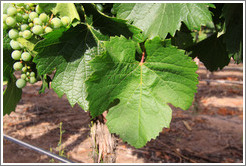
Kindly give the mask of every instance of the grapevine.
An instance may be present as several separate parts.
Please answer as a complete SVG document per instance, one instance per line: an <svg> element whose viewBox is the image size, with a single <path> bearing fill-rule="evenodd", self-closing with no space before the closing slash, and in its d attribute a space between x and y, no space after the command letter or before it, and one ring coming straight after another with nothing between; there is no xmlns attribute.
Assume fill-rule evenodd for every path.
<svg viewBox="0 0 246 166"><path fill-rule="evenodd" d="M53 31L53 29L58 29L62 27L66 27L70 25L71 20L68 16L60 17L62 18L57 17L53 18L53 14L49 15L42 10L38 4L32 3L19 3L13 4L7 9L7 13L3 15L3 24L4 24L3 28L8 31L8 35L11 40L10 45L13 50L11 54L12 59L16 61L13 66L14 71L22 71L21 78L16 81L16 85L19 89L25 87L27 82L32 84L36 83L40 79L37 73L33 59L36 56L32 52L25 48L22 44L17 41L17 38L23 38L29 40L37 39L40 40L42 39L44 35Z"/></svg>
<svg viewBox="0 0 246 166"><path fill-rule="evenodd" d="M4 80L8 82L7 88L4 92L4 114L8 114L15 109L22 95L22 88L29 84L34 84L38 81L43 81L39 93L44 92L50 85L60 98L65 94L71 106L77 104L84 110L89 112L92 120L98 119L107 109L106 124L110 132L119 135L122 140L137 148L143 147L149 141L157 137L164 127L168 128L172 118L172 110L170 105L186 110L191 106L197 91L198 77L196 71L198 67L192 59L196 57L202 62L208 70L215 71L227 66L232 57L238 63L243 61L242 33L242 4L222 4L221 10L216 9L216 4L208 3L125 3L118 4L94 3L13 3L6 5L3 15L4 43ZM20 78L16 80L14 72L20 73ZM196 38L200 32L204 32L203 37ZM54 73L52 78L48 75Z"/></svg>

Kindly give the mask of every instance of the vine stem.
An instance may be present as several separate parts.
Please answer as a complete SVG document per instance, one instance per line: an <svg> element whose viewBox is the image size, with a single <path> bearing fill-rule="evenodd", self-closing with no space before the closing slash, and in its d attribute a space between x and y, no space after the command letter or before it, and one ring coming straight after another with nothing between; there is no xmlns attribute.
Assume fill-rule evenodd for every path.
<svg viewBox="0 0 246 166"><path fill-rule="evenodd" d="M53 13L52 13L47 25L44 27L44 29L50 24L53 17Z"/></svg>
<svg viewBox="0 0 246 166"><path fill-rule="evenodd" d="M141 66L144 62L145 52L142 53L142 58L140 64Z"/></svg>

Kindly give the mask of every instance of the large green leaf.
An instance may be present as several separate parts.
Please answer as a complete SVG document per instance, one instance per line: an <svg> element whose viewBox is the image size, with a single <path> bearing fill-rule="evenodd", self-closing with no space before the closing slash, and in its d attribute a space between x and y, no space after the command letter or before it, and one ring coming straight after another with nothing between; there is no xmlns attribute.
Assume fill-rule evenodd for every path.
<svg viewBox="0 0 246 166"><path fill-rule="evenodd" d="M17 88L15 83L16 81L16 79L13 75L10 80L9 78L9 80L7 86L7 87L4 92L3 95L3 115L8 114L9 114L13 111L15 110L16 106L20 100L22 95L22 89Z"/></svg>
<svg viewBox="0 0 246 166"><path fill-rule="evenodd" d="M37 64L37 68L40 75L41 75L52 72L55 68L57 66L61 63L63 58L60 56L56 56L57 54L59 55L60 54L59 52L64 51L59 46L59 45L64 43L60 42L60 38L62 37L63 33L67 31L68 30L64 28L57 30L56 30L44 36L44 40L42 40L35 45L34 50L34 51L38 52L37 56L34 58L34 62L38 63ZM57 49L58 50L60 51L57 52ZM47 48L47 49L44 48L48 47ZM49 47L46 46L51 46ZM40 59L45 59L43 60ZM47 56L46 54L47 52Z"/></svg>
<svg viewBox="0 0 246 166"><path fill-rule="evenodd" d="M196 64L187 56L185 56L183 51L171 46L170 41L161 42L160 38L157 37L152 40L148 40L145 44L147 58L145 62L141 63L135 60L135 56L136 50L134 42L122 37L113 37L110 41L105 43L106 51L104 55L95 57L90 63L95 71L86 82L88 86L88 94L89 108L93 117L102 113L112 105L112 103L116 104L118 99L119 104L109 109L107 117L107 124L110 132L119 134L122 139L132 145L138 148L144 146L151 138L155 138L159 133L163 127L169 127L171 119L171 108L166 104L170 103L175 106L184 109L188 109L192 102L198 81L196 72L197 68Z"/></svg>
<svg viewBox="0 0 246 166"><path fill-rule="evenodd" d="M226 48L230 56L233 56L234 60L238 63L243 62L243 4L241 3L234 3L232 4L225 4L223 9L223 13L222 14L225 19L225 31L224 41L226 44Z"/></svg>
<svg viewBox="0 0 246 166"><path fill-rule="evenodd" d="M86 110L88 109L87 104L88 104L85 98L87 95L85 91L85 86L84 82L90 73L90 68L86 63L93 58L98 53L97 48L97 42L92 35L85 25L80 25L73 28L68 29L70 30L62 29L52 32L45 36L45 39L36 45L35 49L38 53L34 60L36 62L38 71L40 75L42 75L50 72L56 68L56 72L51 85L54 90L60 98L65 92L69 101L72 106L77 103L84 109Z"/></svg>
<svg viewBox="0 0 246 166"><path fill-rule="evenodd" d="M114 9L117 13L117 18L120 18L128 20L134 25L138 27L143 30L144 35L147 37L152 38L159 35L163 40L169 32L174 37L175 31L180 29L181 21L185 23L190 30L195 30L193 29L199 30L202 25L207 25L212 26L212 19L210 11L208 9L208 4L196 3L130 3L132 4L126 3L120 4L114 4Z"/></svg>
<svg viewBox="0 0 246 166"><path fill-rule="evenodd" d="M8 35L7 31L4 31L3 34L3 81L8 81L11 77L13 73L13 65L15 61L12 59L11 54L13 50L12 49L9 43L11 39L8 36Z"/></svg>
<svg viewBox="0 0 246 166"><path fill-rule="evenodd" d="M198 43L189 50L194 52L189 56L193 57L198 57L201 62L203 62L206 68L211 71L215 71L219 69L221 69L225 66L229 64L230 60L228 53L226 50L225 44L223 43L223 39L224 35L221 35L218 39L217 37L217 33L214 34Z"/></svg>

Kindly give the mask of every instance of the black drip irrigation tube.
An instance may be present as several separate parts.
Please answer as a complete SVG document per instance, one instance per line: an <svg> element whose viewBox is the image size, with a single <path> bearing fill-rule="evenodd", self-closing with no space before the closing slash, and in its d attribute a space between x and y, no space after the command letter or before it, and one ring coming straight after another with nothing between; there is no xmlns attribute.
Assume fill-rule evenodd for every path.
<svg viewBox="0 0 246 166"><path fill-rule="evenodd" d="M59 161L65 163L75 163L63 157L57 155L50 152L37 147L24 142L10 136L3 134L3 138L12 142L18 144L27 148L35 151L46 155Z"/></svg>

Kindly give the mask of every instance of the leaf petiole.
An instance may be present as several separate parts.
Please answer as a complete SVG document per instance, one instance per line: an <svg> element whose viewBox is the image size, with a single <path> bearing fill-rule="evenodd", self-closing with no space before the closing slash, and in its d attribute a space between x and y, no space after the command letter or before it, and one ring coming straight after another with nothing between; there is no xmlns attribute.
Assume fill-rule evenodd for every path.
<svg viewBox="0 0 246 166"><path fill-rule="evenodd" d="M140 62L140 66L141 65L144 63L145 53L144 51L142 54L142 58Z"/></svg>

